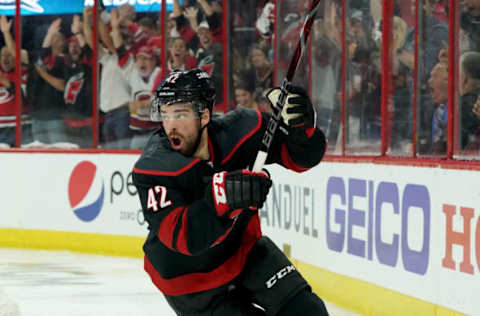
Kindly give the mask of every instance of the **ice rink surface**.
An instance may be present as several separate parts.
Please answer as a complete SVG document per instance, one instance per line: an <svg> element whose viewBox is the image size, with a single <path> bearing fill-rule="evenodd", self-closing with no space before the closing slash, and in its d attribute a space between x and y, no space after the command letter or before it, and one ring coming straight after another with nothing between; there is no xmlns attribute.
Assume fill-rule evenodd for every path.
<svg viewBox="0 0 480 316"><path fill-rule="evenodd" d="M154 315L163 316L175 316L160 293L152 283L143 269L143 260L130 258L101 256L58 251L46 251L15 249L0 249L0 293L3 292L19 306L20 315L25 316L144 316ZM331 316L353 316L357 314L345 311L331 304L327 304ZM0 299L0 316L3 316L1 312L1 296Z"/></svg>

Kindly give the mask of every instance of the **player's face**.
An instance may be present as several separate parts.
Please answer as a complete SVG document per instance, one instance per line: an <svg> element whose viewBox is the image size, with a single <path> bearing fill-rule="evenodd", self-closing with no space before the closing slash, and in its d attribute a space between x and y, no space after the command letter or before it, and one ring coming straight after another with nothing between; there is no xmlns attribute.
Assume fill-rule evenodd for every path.
<svg viewBox="0 0 480 316"><path fill-rule="evenodd" d="M188 156L192 156L196 150L195 143L201 128L201 121L195 111L193 110L192 105L183 103L162 106L160 112L164 130L173 149L179 151L183 154Z"/></svg>

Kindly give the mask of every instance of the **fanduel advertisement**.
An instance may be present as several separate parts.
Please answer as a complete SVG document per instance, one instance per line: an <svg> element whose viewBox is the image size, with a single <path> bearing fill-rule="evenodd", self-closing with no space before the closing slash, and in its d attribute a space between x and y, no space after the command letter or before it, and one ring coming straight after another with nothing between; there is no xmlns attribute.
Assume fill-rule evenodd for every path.
<svg viewBox="0 0 480 316"><path fill-rule="evenodd" d="M93 6L95 0L72 0L68 1L58 0L20 0L21 11L21 15L56 15L81 13L86 6ZM135 7L137 12L160 12L162 1L166 1L168 11L172 11L172 6L173 0L102 0L102 4L107 10L125 4L129 4ZM16 0L0 0L0 14L10 16L15 15Z"/></svg>

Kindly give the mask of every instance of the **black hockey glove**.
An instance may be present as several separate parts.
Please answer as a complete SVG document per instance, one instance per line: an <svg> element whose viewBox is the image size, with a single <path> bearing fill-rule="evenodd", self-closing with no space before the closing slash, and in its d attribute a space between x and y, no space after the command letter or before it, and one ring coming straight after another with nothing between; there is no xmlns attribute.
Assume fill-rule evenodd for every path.
<svg viewBox="0 0 480 316"><path fill-rule="evenodd" d="M306 92L302 87L296 86L288 86L288 92L282 111L281 115L283 123L287 128L288 131L294 131L299 128L303 130L312 129L315 125L315 110ZM267 97L272 107L273 111L278 111L276 105L280 95L281 89L277 87L268 92Z"/></svg>
<svg viewBox="0 0 480 316"><path fill-rule="evenodd" d="M220 172L213 175L208 184L205 193L205 198L216 210L219 216L233 217L237 214L231 213L236 209L246 209L257 210L261 208L267 196L272 183L268 175L263 172L255 172L244 169L231 172Z"/></svg>

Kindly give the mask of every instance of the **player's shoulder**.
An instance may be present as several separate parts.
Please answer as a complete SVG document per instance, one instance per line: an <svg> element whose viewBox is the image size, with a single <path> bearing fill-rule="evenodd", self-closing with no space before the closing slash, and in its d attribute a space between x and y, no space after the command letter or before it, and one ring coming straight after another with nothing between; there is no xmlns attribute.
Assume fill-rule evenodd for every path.
<svg viewBox="0 0 480 316"><path fill-rule="evenodd" d="M252 110L250 109L238 108L218 118L214 118L212 125L218 145L219 145L224 156L221 158L224 159L230 157L241 148L245 150L250 150L244 144L255 142L260 140L261 134L262 123L265 119L259 111Z"/></svg>
<svg viewBox="0 0 480 316"><path fill-rule="evenodd" d="M200 159L191 157L187 157L168 147L166 140L161 133L155 133L150 139L145 148L142 154L135 164L133 170L134 176L140 176L173 177L178 177L185 173L199 163Z"/></svg>
<svg viewBox="0 0 480 316"><path fill-rule="evenodd" d="M232 111L231 111L224 115L218 117L214 117L213 124L218 126L221 131L229 132L234 131L239 134L243 134L248 133L260 127L262 123L262 116L260 112L256 110L249 109L243 108L238 108Z"/></svg>

